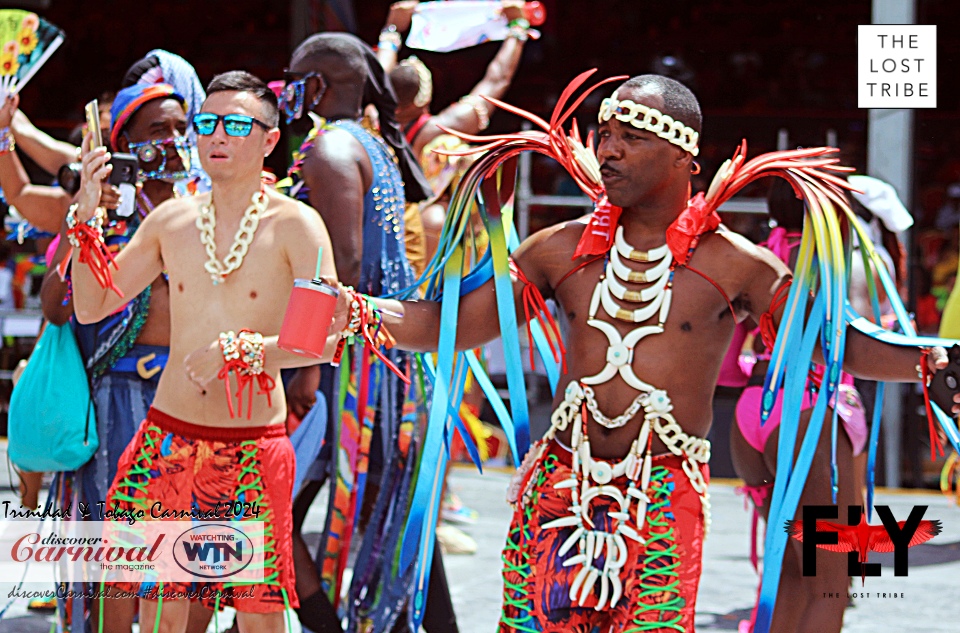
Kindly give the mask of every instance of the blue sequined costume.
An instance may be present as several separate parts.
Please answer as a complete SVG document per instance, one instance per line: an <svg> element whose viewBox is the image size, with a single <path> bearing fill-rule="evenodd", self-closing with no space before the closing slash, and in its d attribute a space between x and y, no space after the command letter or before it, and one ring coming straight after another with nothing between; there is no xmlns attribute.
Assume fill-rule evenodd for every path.
<svg viewBox="0 0 960 633"><path fill-rule="evenodd" d="M361 507L370 510L345 607L349 622L346 631L354 631L372 624L376 630L389 630L405 608L411 592L413 577L397 578L393 563L406 516L406 507L416 463L416 407L411 400L425 401L418 389L407 386L377 361L371 364L369 375L359 378L362 344L354 344L345 357L350 360L335 371L327 366L322 367L321 389L324 395L315 406L328 406L327 416L307 416L332 421L326 432L327 443L343 446L341 421L346 416L354 421L365 407L365 420L374 420L369 446L369 473L358 472L354 481L345 482L355 499L355 519L359 520ZM337 129L350 133L367 151L373 170L373 182L363 198L363 249L358 290L372 296L394 295L412 287L417 280L406 254L404 239L404 185L391 148L376 134L354 120L341 120L333 122L319 122L294 157L292 194L304 202L309 202L306 183L298 178L301 164L309 158L317 135ZM325 451L307 473L313 478L337 477L339 450ZM316 560L318 573L323 579L324 557L329 558L329 548L323 546L331 536L330 521L335 512L336 485L332 485L327 525ZM338 387L360 383L364 378L369 381L369 396L364 407ZM389 349L386 356L401 369L413 371L412 354ZM376 492L376 498L364 500L365 489ZM324 588L329 594L332 584L325 579Z"/></svg>

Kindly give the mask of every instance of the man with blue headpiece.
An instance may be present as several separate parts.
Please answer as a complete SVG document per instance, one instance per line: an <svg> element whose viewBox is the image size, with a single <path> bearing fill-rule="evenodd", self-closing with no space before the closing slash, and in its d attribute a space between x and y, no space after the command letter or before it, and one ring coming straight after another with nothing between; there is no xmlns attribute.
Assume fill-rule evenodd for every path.
<svg viewBox="0 0 960 633"><path fill-rule="evenodd" d="M120 458L153 401L160 375L166 363L170 339L169 291L167 278L163 274L121 310L94 325L76 325L77 338L90 376L100 446L90 461L73 474L73 485L59 488L72 491L71 498L60 499L62 503L86 502L92 507L105 500ZM129 242L143 219L159 204L176 196L174 183L187 180L189 166L184 97L168 84L138 84L123 89L118 94L111 109L110 145L118 152L128 152L138 156L139 170L134 213L126 220L110 222L104 229L104 237L110 250L117 252ZM65 324L74 313L69 272L62 280L56 271L58 265L69 258L70 244L64 237L65 225L41 291L44 316L52 323ZM98 614L99 604L91 604L92 622L103 616L103 631L130 631L136 609L136 600L120 598L104 601L104 614ZM85 608L73 608L73 624L81 627Z"/></svg>
<svg viewBox="0 0 960 633"><path fill-rule="evenodd" d="M193 66L182 57L162 49L154 49L132 65L125 75L122 85L124 88L137 84L149 86L153 84L169 84L183 97L188 121L192 120L193 115L200 112L206 93ZM210 181L203 169L196 153L197 138L195 130L190 126L186 135L190 148L190 163L187 169L190 176L190 182L196 191L204 192L210 190Z"/></svg>

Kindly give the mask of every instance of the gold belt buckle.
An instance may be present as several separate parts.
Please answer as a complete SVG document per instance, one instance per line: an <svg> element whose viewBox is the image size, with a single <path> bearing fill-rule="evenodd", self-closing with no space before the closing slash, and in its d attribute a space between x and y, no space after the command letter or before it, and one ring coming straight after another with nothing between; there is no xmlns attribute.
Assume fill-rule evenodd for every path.
<svg viewBox="0 0 960 633"><path fill-rule="evenodd" d="M140 377L145 380L149 380L163 369L159 366L148 369L146 368L146 364L155 359L157 354L151 353L138 359L137 364L137 372Z"/></svg>

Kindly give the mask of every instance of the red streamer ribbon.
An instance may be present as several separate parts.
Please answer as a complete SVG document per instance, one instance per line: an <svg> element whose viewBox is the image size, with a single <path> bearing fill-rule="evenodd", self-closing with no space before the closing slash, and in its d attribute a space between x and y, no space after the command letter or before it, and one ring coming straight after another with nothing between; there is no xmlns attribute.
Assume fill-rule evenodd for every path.
<svg viewBox="0 0 960 633"><path fill-rule="evenodd" d="M535 367L535 360L533 340L531 325L531 315L538 320L545 332L553 335L546 338L555 362L561 363L564 375L567 369L565 356L566 352L559 328L552 316L540 291L525 275L511 258L509 264L511 271L523 285L522 298L529 346L531 370Z"/></svg>
<svg viewBox="0 0 960 633"><path fill-rule="evenodd" d="M239 383L240 371L247 366L240 358L227 361L218 373L218 379L223 380L224 384L229 413L231 418L238 417L234 410L232 402L234 396L230 392L229 376L232 372L237 374ZM242 415L242 393L238 390L238 397L240 409L240 415Z"/></svg>
<svg viewBox="0 0 960 633"><path fill-rule="evenodd" d="M386 356L381 350L381 345L378 341L382 336L389 341L393 340L379 318L371 323L371 317L376 310L369 310L367 305L361 306L359 332L362 336L366 344L383 363L391 371L407 385L411 384L410 378L404 373L392 362ZM367 299L361 295L358 295L360 301L366 303Z"/></svg>
<svg viewBox="0 0 960 633"><path fill-rule="evenodd" d="M927 361L930 353L930 349L923 349L921 353L920 362L924 400L928 423L928 429L930 438L931 460L935 462L937 450L941 456L945 456L944 448L935 427L935 417L933 413L928 389L928 385L931 374Z"/></svg>
<svg viewBox="0 0 960 633"><path fill-rule="evenodd" d="M779 287L775 293L768 310L761 315L759 325L760 333L763 343L768 349L772 350L776 341L777 330L774 320L774 314L786 303L792 283L792 278Z"/></svg>
<svg viewBox="0 0 960 633"><path fill-rule="evenodd" d="M267 399L267 406L272 407L271 391L276 387L275 380L265 371L255 374L250 371L250 365L243 359L243 352L241 348L239 358L235 358L225 362L218 373L218 379L223 380L230 418L243 417L243 391L248 389L249 393L247 408L247 420L252 419L252 404L255 395L265 395ZM237 390L235 394L238 410L234 410L232 402L233 398L230 392L229 377L231 373L235 374L237 379ZM239 331L237 344L240 345L239 334L251 333L251 330L246 329ZM259 390L254 394L253 387L255 382Z"/></svg>
<svg viewBox="0 0 960 633"><path fill-rule="evenodd" d="M123 294L113 281L110 265L119 270L114 257L107 247L97 229L85 223L81 223L68 231L68 235L74 236L79 243L80 254L79 262L87 265L102 288L113 290L119 297L124 298Z"/></svg>

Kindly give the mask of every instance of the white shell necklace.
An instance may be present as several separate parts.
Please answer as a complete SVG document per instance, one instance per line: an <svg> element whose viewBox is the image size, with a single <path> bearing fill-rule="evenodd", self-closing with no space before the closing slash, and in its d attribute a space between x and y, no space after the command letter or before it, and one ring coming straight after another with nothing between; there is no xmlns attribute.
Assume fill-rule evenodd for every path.
<svg viewBox="0 0 960 633"><path fill-rule="evenodd" d="M672 256L667 244L655 248L648 251L641 251L634 248L624 239L622 225L618 225L615 235L615 246L617 251L624 257L637 262L655 262L664 258L669 254Z"/></svg>
<svg viewBox="0 0 960 633"><path fill-rule="evenodd" d="M251 205L245 210L238 229L228 253L222 262L217 258L215 236L216 218L212 195L208 204L201 204L196 225L200 232L200 241L209 257L203 268L210 274L214 286L224 282L229 274L239 269L254 237L262 214L268 206L267 195L261 190L252 196Z"/></svg>
<svg viewBox="0 0 960 633"><path fill-rule="evenodd" d="M610 252L610 258L600 282L596 286L591 304L590 319L594 319L598 300L608 315L616 319L636 323L641 323L649 319L659 310L659 326L663 325L669 312L672 284L670 284L673 260L672 253L666 244L648 251L636 250L624 240L622 226L617 226L614 247ZM625 258L631 261L654 264L649 268L642 271L632 270L625 265L621 258ZM652 284L639 292L629 290L620 282ZM633 310L624 309L614 302L614 297L628 303L647 304Z"/></svg>
<svg viewBox="0 0 960 633"><path fill-rule="evenodd" d="M588 325L601 331L608 338L608 345L605 368L596 375L581 378L583 386L604 384L618 375L632 388L641 393L626 413L609 420L600 413L593 396L592 389L586 388L584 394L596 421L607 428L617 428L627 423L647 401L656 388L635 376L632 365L634 347L647 335L661 334L670 309L672 293L672 254L666 244L646 252L636 250L624 240L622 227L617 227L614 247L610 253L610 260L601 279L596 285L589 308ZM596 318L600 306L608 315L616 319L640 324L657 314L657 324L639 326L622 336L613 324ZM654 264L646 271L632 271L621 261L621 257L634 261ZM620 281L631 283L650 283L648 287L638 291L628 290ZM614 298L628 303L641 304L640 308L632 310L623 309Z"/></svg>

